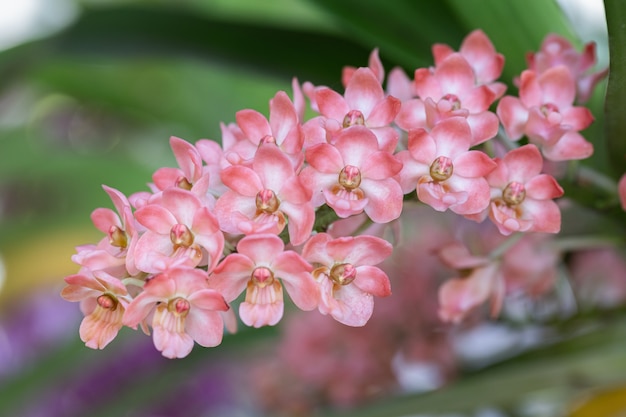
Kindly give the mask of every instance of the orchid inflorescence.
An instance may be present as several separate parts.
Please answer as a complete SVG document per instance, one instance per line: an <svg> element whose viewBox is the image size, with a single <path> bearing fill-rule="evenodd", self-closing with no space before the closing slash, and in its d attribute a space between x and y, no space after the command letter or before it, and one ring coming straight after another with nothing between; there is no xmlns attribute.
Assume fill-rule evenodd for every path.
<svg viewBox="0 0 626 417"><path fill-rule="evenodd" d="M392 69L383 88L385 73L376 49L370 54L368 67L345 67L342 76L344 94L327 87L293 81L293 100L282 90L269 101L269 118L252 109L236 112L236 124L221 124L222 144L204 138L193 144L174 136L169 141L179 167L158 169L153 175L149 191L127 195L104 185L117 211L101 207L92 212L93 224L106 235L96 244L79 246L72 260L80 266L80 273L66 277L62 296L69 301L79 301L85 317L80 326L80 336L89 348L102 349L115 338L122 325L152 333L155 347L169 358L188 356L195 342L208 348L222 343L224 328L233 333L238 325L232 306L238 302L239 319L249 327L275 326L284 315L284 288L296 308L320 311L349 326L364 326L373 314L374 298L391 295L390 278L379 265L389 257L404 233L419 234L421 230L403 231L395 226L409 200L417 200L439 212L449 211L477 223L492 222L502 238L481 255L459 240L452 240L435 251L443 263L458 271L462 277L446 281L439 291L439 318L457 323L476 307L490 300L493 315L500 310L506 290L503 276L511 248L523 252L534 235L555 234L561 229L561 209L555 200L564 194L556 178L545 171L544 162L578 160L591 156L594 147L579 133L594 120L589 110L582 106L607 71L589 73L596 61L593 43L580 54L562 36L548 35L539 52L528 55L528 66L515 81L520 96L505 95L506 85L498 81L505 61L482 31L476 30L466 37L458 52L443 44L433 45L434 67L416 69L412 80L399 68ZM316 115L305 119L307 111Z"/></svg>

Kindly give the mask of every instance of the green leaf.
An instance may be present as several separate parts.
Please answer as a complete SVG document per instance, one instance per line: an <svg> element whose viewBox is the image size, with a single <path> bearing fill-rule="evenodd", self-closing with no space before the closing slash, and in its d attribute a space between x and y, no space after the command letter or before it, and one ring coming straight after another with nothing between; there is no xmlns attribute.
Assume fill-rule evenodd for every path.
<svg viewBox="0 0 626 417"><path fill-rule="evenodd" d="M446 3L438 0L424 0L420 1L400 0L394 2L375 0L366 3L356 0L337 1L333 0L312 0L316 4L324 8L335 17L348 36L366 46L368 50L379 47L384 66L390 66L385 58L389 56L389 61L395 61L409 71L432 64L431 45L438 42L457 45L466 34L465 30Z"/></svg>
<svg viewBox="0 0 626 417"><path fill-rule="evenodd" d="M605 135L609 158L615 178L621 175L626 171L626 52L624 45L626 45L626 2L619 0L604 0L609 36L610 68L605 105Z"/></svg>
<svg viewBox="0 0 626 417"><path fill-rule="evenodd" d="M351 40L325 32L308 29L299 30L275 27L252 22L245 23L202 16L180 8L161 7L120 6L98 9L87 9L74 24L61 33L49 39L21 46L0 56L0 79L5 79L7 75L16 74L43 59L72 57L80 59L95 58L128 58L163 57L198 59L227 66L244 68L251 73L261 73L288 80L295 76L302 80L310 80L316 84L327 83L338 83L343 65L365 62L370 50Z"/></svg>
<svg viewBox="0 0 626 417"><path fill-rule="evenodd" d="M623 333L626 329L622 320L614 320L610 326L598 327L583 334L547 347L531 351L499 364L463 377L458 382L439 390L420 395L400 396L363 407L348 413L324 413L325 417L347 417L351 416L368 417L398 417L419 414L473 412L484 407L511 407L533 398L552 398L563 406L563 402L570 401L587 390L625 381L623 370L626 365L626 352L623 348Z"/></svg>

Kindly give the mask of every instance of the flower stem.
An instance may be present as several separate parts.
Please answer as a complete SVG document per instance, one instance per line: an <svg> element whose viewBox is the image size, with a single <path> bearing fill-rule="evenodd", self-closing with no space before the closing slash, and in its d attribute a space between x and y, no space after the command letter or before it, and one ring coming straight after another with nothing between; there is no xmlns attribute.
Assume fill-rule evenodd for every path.
<svg viewBox="0 0 626 417"><path fill-rule="evenodd" d="M550 244L556 249L562 252L579 250L603 248L619 246L624 243L623 239L613 236L584 236L580 237L567 237L555 240Z"/></svg>
<svg viewBox="0 0 626 417"><path fill-rule="evenodd" d="M520 232L516 232L508 237L501 245L496 248L489 254L489 259L496 260L500 258L524 236L524 233Z"/></svg>
<svg viewBox="0 0 626 417"><path fill-rule="evenodd" d="M576 181L583 184L591 184L597 188L611 195L617 195L617 182L611 178L587 166L581 164L575 163L576 169L573 176Z"/></svg>

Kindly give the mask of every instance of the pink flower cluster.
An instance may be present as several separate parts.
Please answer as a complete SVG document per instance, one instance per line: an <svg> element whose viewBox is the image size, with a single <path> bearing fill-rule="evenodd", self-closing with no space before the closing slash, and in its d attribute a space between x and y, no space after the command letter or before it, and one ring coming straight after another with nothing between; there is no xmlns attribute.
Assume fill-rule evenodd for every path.
<svg viewBox="0 0 626 417"><path fill-rule="evenodd" d="M366 68L344 68L342 93L325 86L293 82L294 100L281 90L269 101L269 118L251 108L237 112L236 123L222 126L221 144L205 139L192 144L174 136L169 140L178 166L156 170L149 191L126 196L118 190L104 186L117 211L100 207L91 214L94 225L106 235L98 244L79 246L72 260L80 266L80 273L67 277L62 297L79 302L85 315L79 334L88 347L101 349L111 342L122 326L152 331L155 346L167 357L185 357L196 343L207 347L221 343L224 329L235 332L237 319L231 305L238 303L239 319L247 326L258 327L277 324L283 316L285 290L296 307L306 311L315 309L348 326L364 326L373 314L373 298L391 295L390 281L385 271L377 266L392 254L392 244L380 236L357 234L369 225L395 222L403 212L404 202L415 192L418 200L439 212L450 211L477 223L489 218L503 236L518 232L559 233L562 213L554 200L564 193L555 179L542 171L544 158L555 160L582 159L592 154L591 145L578 133L593 121L588 109L572 105L578 88L589 88L600 78L585 79L591 57L577 55L568 43L557 50L548 41L521 75L519 97L505 96L506 84L498 81L505 61L481 30L467 36L458 52L445 45L433 46L434 67L416 69L412 80L397 68L391 71L384 89L385 72L375 49ZM442 319L458 321L467 309L492 291L495 283L469 303L461 295L470 280L461 285L449 284L443 291ZM491 261L464 254L454 262L479 269L489 271ZM524 135L530 143L506 152L498 141L520 140ZM314 117L304 121L307 96ZM499 135L501 123L509 138ZM350 226L339 226L343 218Z"/></svg>

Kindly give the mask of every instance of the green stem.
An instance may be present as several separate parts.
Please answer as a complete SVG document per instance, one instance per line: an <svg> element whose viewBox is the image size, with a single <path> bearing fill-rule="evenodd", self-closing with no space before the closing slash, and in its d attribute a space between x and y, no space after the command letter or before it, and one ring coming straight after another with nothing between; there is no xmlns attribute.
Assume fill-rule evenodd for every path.
<svg viewBox="0 0 626 417"><path fill-rule="evenodd" d="M500 258L524 236L524 233L520 232L516 232L508 237L501 245L496 248L490 253L488 257L493 260L496 260Z"/></svg>
<svg viewBox="0 0 626 417"><path fill-rule="evenodd" d="M143 288L145 284L145 281L143 280L131 277L126 278L122 279L122 283L126 286L131 285L141 288Z"/></svg>
<svg viewBox="0 0 626 417"><path fill-rule="evenodd" d="M575 174L575 181L584 184L591 184L597 188L604 191L608 194L613 195L617 195L617 182L611 178L585 165L578 164Z"/></svg>
<svg viewBox="0 0 626 417"><path fill-rule="evenodd" d="M624 240L614 236L584 236L580 237L568 237L557 239L551 243L552 247L562 252L581 250L602 248L619 246L624 244Z"/></svg>

